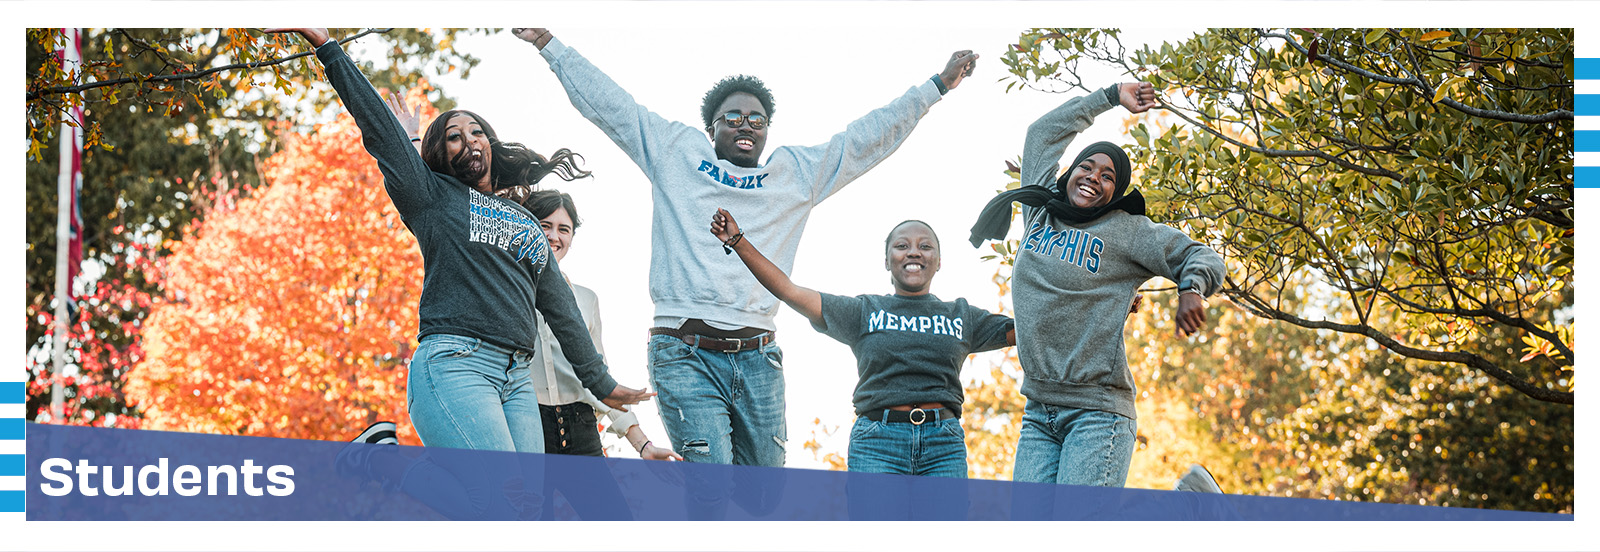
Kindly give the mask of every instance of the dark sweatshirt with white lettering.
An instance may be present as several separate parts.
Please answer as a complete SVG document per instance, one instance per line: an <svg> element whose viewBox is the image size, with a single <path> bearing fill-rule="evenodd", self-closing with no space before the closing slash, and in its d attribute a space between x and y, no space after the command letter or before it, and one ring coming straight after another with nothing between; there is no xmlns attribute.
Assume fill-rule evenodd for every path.
<svg viewBox="0 0 1600 552"><path fill-rule="evenodd" d="M823 325L812 324L815 329L850 346L858 361L858 381L852 399L857 415L896 405L919 403L940 403L959 412L964 399L959 372L969 354L1008 346L1006 335L1013 327L1013 319L969 305L963 298L948 303L931 294L916 296L884 295L838 296L822 293Z"/></svg>
<svg viewBox="0 0 1600 552"><path fill-rule="evenodd" d="M316 49L329 81L360 128L364 146L377 162L387 191L402 220L417 239L424 261L423 288L419 305L419 338L435 334L463 335L512 349L537 350L539 332L534 309L544 316L583 385L598 397L608 396L617 385L590 339L570 286L563 279L536 218L519 204L494 196L486 196L450 176L432 172L412 145L407 134L374 89L336 42L331 40Z"/></svg>
<svg viewBox="0 0 1600 552"><path fill-rule="evenodd" d="M1137 289L1152 277L1162 277L1209 296L1221 287L1225 273L1224 261L1214 250L1189 238L1185 233L1142 216L1115 210L1089 223L1075 224L1060 220L1043 208L1023 207L1026 232L1016 257L1012 279L1018 353L1025 376L1021 391L1027 398L1054 405L1111 412L1135 419L1136 387L1126 359L1124 330L1130 304ZM1023 157L1022 185L1044 185L1053 190L1067 144L1093 122L1094 116L1113 107L1106 94L1094 93L1068 101L1029 126Z"/></svg>

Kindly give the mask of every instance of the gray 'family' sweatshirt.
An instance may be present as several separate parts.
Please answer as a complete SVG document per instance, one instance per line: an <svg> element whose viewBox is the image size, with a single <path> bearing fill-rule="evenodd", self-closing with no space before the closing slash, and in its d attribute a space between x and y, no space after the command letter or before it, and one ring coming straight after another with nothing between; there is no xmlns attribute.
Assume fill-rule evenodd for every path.
<svg viewBox="0 0 1600 552"><path fill-rule="evenodd" d="M1114 211L1086 224L1072 224L1059 219L1043 208L1023 207L1027 231L1016 258L1012 281L1018 352L1025 377L1021 392L1030 399L1054 405L1112 412L1135 419L1135 384L1127 363L1123 333L1130 303L1139 286L1152 277L1161 276L1208 296L1221 287L1226 269L1220 254L1171 227L1153 222L1145 216ZM1094 93L1067 101L1029 126L1023 157L1022 185L1044 185L1053 190L1067 144L1092 123L1095 116L1113 107L1106 94Z"/></svg>
<svg viewBox="0 0 1600 552"><path fill-rule="evenodd" d="M787 274L792 270L800 239L813 207L877 164L898 148L941 94L931 79L909 89L904 95L856 120L824 144L808 147L782 146L771 152L764 165L748 169L717 158L707 133L695 126L668 120L638 104L633 97L573 49L553 38L541 52L566 90L573 105L630 156L652 182L653 206L651 240L650 291L658 324L677 318L698 318L730 325L773 329L779 301L765 290L737 257L724 255L718 240L705 229L717 208L725 208L736 216L742 228L756 230L745 236Z"/></svg>

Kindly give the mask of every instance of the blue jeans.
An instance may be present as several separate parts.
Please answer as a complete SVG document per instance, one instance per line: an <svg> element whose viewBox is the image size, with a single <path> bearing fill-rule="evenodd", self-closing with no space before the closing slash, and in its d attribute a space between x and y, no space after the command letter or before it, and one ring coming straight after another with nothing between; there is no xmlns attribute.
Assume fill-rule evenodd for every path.
<svg viewBox="0 0 1600 552"><path fill-rule="evenodd" d="M1026 402L1013 475L1013 481L1112 487L1124 487L1135 444L1137 423L1133 419L1111 412L1055 406L1030 399Z"/></svg>
<svg viewBox="0 0 1600 552"><path fill-rule="evenodd" d="M412 423L425 446L511 452L544 453L543 429L530 368L531 352L507 349L476 338L435 333L422 338L409 366L406 406ZM433 462L419 461L402 477L402 487L428 488L424 501L454 519L533 519L540 514L543 466L520 460L512 454L478 454L470 461L450 463L453 469L439 469Z"/></svg>
<svg viewBox="0 0 1600 552"><path fill-rule="evenodd" d="M919 425L902 422L875 422L862 416L857 418L851 432L847 460L850 472L861 472L964 478L968 475L964 440L964 433L959 417Z"/></svg>
<svg viewBox="0 0 1600 552"><path fill-rule="evenodd" d="M674 449L687 461L777 467L784 466L787 430L785 416L785 391L781 350L774 342L757 350L723 353L692 346L675 337L658 335L650 337L648 358L650 375L665 428Z"/></svg>
<svg viewBox="0 0 1600 552"><path fill-rule="evenodd" d="M649 338L649 369L663 423L674 450L691 462L783 467L787 430L785 416L785 386L782 371L782 350L774 343L756 350L725 353L693 347L676 337L658 335ZM691 520L726 520L729 499L756 517L770 513L781 502L783 478L744 472L730 476L725 469L710 477L704 470L687 470L685 508Z"/></svg>

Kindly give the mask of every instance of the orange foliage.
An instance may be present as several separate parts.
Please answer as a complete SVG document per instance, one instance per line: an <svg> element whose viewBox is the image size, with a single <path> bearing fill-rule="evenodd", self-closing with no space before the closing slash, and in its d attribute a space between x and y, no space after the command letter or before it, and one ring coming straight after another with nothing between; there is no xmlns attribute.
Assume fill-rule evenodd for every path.
<svg viewBox="0 0 1600 552"><path fill-rule="evenodd" d="M418 444L405 410L406 365L415 346L423 271L422 257L387 196L376 164L363 148L353 119L344 114L308 136L295 137L263 164L267 184L231 208L220 207L171 247L167 277L168 300L153 310L144 332L146 359L130 375L128 398L144 411L148 429L332 440L348 439L375 420L396 420L403 443ZM411 90L409 102L426 104L423 86ZM426 105L423 126L437 111Z"/></svg>

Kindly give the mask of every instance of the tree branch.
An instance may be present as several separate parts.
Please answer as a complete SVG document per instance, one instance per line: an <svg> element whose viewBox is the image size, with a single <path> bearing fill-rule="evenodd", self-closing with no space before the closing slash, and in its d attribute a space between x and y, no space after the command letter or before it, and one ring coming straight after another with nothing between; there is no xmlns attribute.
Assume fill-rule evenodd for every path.
<svg viewBox="0 0 1600 552"><path fill-rule="evenodd" d="M1560 120L1573 120L1574 115L1571 110L1559 109L1536 115L1532 115L1477 108L1463 104L1450 98L1443 98L1438 103L1476 117L1528 124L1537 124ZM1369 79L1389 84L1413 87L1423 91L1430 99L1434 93L1434 89L1418 77L1400 78L1380 74L1359 67L1320 52L1313 60ZM1310 52L1286 33L1272 33L1260 30L1261 36L1280 39L1310 59Z"/></svg>
<svg viewBox="0 0 1600 552"><path fill-rule="evenodd" d="M165 82L189 80L206 76L218 72L237 69L253 69L277 65L303 57L314 55L315 51L308 51L273 60L234 64L210 68L205 70L181 74L153 76L141 79L129 77L70 86L47 88L43 90L28 92L25 97L28 102L44 96L77 93L98 88L140 82ZM391 29L370 29L340 40L341 45L370 34L390 32Z"/></svg>
<svg viewBox="0 0 1600 552"><path fill-rule="evenodd" d="M1260 316L1311 329L1323 329L1364 336L1377 342L1385 348L1410 358L1428 361L1461 364L1481 371L1532 398L1548 402L1570 405L1574 404L1574 393L1550 390L1530 383L1472 353L1428 350L1408 346L1368 325L1353 325L1322 321L1312 321L1292 315L1265 304L1253 295L1230 285L1222 290L1223 294Z"/></svg>

